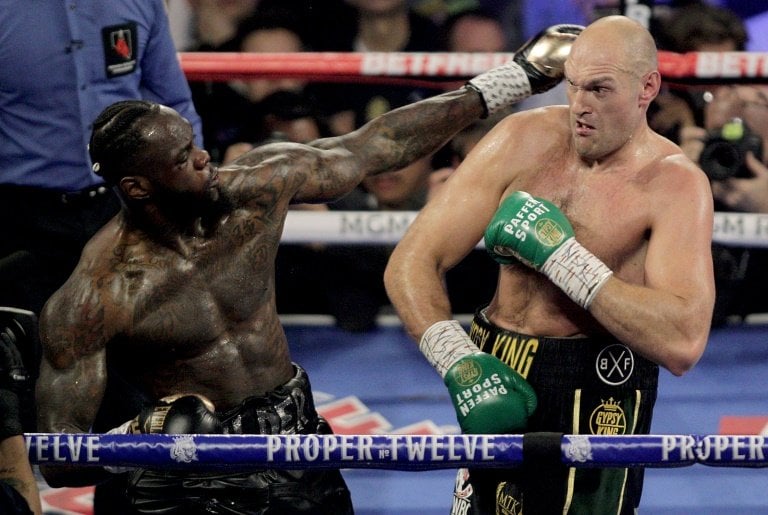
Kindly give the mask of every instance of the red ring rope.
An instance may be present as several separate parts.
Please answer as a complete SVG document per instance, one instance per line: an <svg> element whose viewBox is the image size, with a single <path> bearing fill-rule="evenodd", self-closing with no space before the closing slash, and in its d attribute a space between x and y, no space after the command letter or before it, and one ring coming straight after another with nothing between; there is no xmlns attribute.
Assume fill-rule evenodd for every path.
<svg viewBox="0 0 768 515"><path fill-rule="evenodd" d="M456 87L445 82L464 80L509 60L515 55L511 53L412 53L390 52L342 53L332 52L268 53L186 52L179 55L183 70L189 80L225 81L234 79L292 77L339 82L373 82L404 83L435 87ZM681 54L659 51L659 70L666 81L695 84L719 83L768 82L768 52L696 52Z"/></svg>

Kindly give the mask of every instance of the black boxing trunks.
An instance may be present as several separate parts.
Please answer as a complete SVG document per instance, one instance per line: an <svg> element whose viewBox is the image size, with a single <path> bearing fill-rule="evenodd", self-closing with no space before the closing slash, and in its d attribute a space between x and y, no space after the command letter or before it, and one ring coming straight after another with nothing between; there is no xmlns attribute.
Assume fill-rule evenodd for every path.
<svg viewBox="0 0 768 515"><path fill-rule="evenodd" d="M130 474L128 493L136 513L192 515L202 514L261 515L309 514L316 515L353 514L350 492L338 470L250 470L246 472L223 471L200 473L141 469ZM231 411L217 413L223 424L225 434L332 434L331 427L316 413L308 376L300 366L294 365L297 374L283 385L264 395L249 397Z"/></svg>
<svg viewBox="0 0 768 515"><path fill-rule="evenodd" d="M470 328L470 336L480 349L499 358L525 377L537 394L538 408L529 420L528 431L594 435L617 435L646 434L650 431L652 414L658 387L658 366L633 352L610 336L562 338L541 338L504 330L490 323L481 310L476 313ZM563 465L538 465L534 463L507 470L485 469L460 470L457 476L451 514L551 514L616 515L633 514L640 501L643 481L643 468L570 468Z"/></svg>

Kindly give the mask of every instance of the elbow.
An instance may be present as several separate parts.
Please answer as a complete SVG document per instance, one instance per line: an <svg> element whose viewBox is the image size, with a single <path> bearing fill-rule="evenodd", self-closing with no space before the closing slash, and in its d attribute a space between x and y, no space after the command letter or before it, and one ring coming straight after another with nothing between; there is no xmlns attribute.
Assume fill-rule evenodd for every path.
<svg viewBox="0 0 768 515"><path fill-rule="evenodd" d="M676 350L672 352L662 364L669 372L676 376L681 377L689 371L696 365L703 354L708 339L704 337L681 342L676 346Z"/></svg>
<svg viewBox="0 0 768 515"><path fill-rule="evenodd" d="M673 362L667 363L664 365L667 370L675 376L680 377L686 373L692 368L695 363L686 362L682 360L678 360Z"/></svg>
<svg viewBox="0 0 768 515"><path fill-rule="evenodd" d="M698 362L702 356L708 343L711 323L711 307L709 311L710 316L704 316L705 311L699 306L694 306L679 317L674 328L667 336L662 344L667 350L663 359L659 364L663 366L672 374L679 377L690 371Z"/></svg>
<svg viewBox="0 0 768 515"><path fill-rule="evenodd" d="M407 272L407 269L401 265L401 260L397 258L398 253L398 249L395 249L385 268L383 276L383 281L385 289L390 296L396 291L397 291Z"/></svg>

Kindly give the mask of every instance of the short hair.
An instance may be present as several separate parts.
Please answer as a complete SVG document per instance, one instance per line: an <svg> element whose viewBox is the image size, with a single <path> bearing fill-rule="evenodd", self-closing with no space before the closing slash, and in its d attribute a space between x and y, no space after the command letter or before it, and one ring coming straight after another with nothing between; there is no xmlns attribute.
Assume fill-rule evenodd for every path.
<svg viewBox="0 0 768 515"><path fill-rule="evenodd" d="M659 47L664 50L683 53L698 50L702 44L716 44L729 40L733 40L736 51L744 51L748 37L746 28L741 18L729 9L703 3L694 3L674 9L669 17L660 21L658 39Z"/></svg>
<svg viewBox="0 0 768 515"><path fill-rule="evenodd" d="M106 182L113 185L117 184L122 177L128 175L130 171L135 169L135 159L139 154L144 142L138 122L148 115L159 113L160 105L153 102L142 100L126 100L114 103L104 109L94 122L89 145L89 152L95 173L103 177Z"/></svg>

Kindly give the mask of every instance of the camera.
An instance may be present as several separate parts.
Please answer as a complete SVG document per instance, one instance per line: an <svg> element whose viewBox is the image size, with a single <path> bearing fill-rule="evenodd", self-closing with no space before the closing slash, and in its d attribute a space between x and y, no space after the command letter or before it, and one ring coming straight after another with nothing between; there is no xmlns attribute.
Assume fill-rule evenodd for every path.
<svg viewBox="0 0 768 515"><path fill-rule="evenodd" d="M712 180L722 180L733 177L751 177L752 175L745 162L747 153L751 151L758 159L762 160L762 139L750 130L748 126L739 118L734 118L719 128L709 132L699 159L699 164L708 177Z"/></svg>

